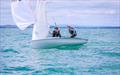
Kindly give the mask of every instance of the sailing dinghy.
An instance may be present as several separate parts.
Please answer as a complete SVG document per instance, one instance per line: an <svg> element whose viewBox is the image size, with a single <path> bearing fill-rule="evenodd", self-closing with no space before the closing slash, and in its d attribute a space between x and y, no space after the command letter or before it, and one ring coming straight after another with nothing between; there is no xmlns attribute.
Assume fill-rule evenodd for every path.
<svg viewBox="0 0 120 75"><path fill-rule="evenodd" d="M32 46L35 48L40 48L45 49L54 48L58 47L56 48L63 46L61 47L66 46L68 47L73 46L79 46L84 44L88 41L87 40L78 38L52 38L54 37L48 38L49 26L47 23L46 9L46 5L47 1L45 0L36 0L36 6L35 11L33 11L30 5L30 1L32 0L12 0L11 2L11 6L13 18L15 22L19 29L20 28L22 30L26 29L29 25L34 24L33 28L32 39Z"/></svg>
<svg viewBox="0 0 120 75"><path fill-rule="evenodd" d="M48 38L46 39L38 40L34 40L32 43L32 47L35 48L48 49L54 48L59 49L79 49L79 47L85 44L86 42L87 44L87 40L86 39L76 38Z"/></svg>

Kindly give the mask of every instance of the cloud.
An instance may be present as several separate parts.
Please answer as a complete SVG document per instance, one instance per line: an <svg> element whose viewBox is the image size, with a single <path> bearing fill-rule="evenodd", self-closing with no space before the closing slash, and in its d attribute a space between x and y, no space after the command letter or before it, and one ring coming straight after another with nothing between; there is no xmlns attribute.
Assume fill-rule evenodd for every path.
<svg viewBox="0 0 120 75"><path fill-rule="evenodd" d="M79 12L88 14L89 13L94 14L98 14L96 13L100 14L104 13L103 14L105 13L106 14L113 14L117 13L117 12L119 9L120 5L118 1L119 0L96 0L98 1L92 0L83 0L85 1L81 0L73 0L75 1L71 0L63 0L65 1L61 0L53 0L53 3L48 3L48 12L54 12L59 11L59 12L63 10L66 12L66 11L70 12L74 11L78 11Z"/></svg>
<svg viewBox="0 0 120 75"><path fill-rule="evenodd" d="M55 17L55 18L58 22L59 23L63 23L63 19L64 19L64 23L70 23L74 24L79 23L77 24L92 25L119 25L119 17L120 17L119 13L120 13L119 9L120 7L119 0L73 0L75 1L71 0L54 0L53 2L49 3L48 4L48 11L49 19L53 17Z"/></svg>
<svg viewBox="0 0 120 75"><path fill-rule="evenodd" d="M120 17L119 19L120 15L119 16L120 12L120 9L119 11L120 5L120 1L118 0L46 0L48 1L47 6L47 12L49 24L51 24L55 21L59 24L65 24L63 23L67 24L67 23L71 24L75 24L92 25L114 25L112 26L116 25L118 26L120 25L119 23ZM10 8L10 0L9 1L7 0L0 0L0 5L1 3L0 7L1 11L0 12L2 14L1 18L3 19L0 20L1 24L14 24L13 20L10 18L12 18ZM35 0L31 0L34 2L30 2L35 4ZM6 21L7 19L7 23Z"/></svg>

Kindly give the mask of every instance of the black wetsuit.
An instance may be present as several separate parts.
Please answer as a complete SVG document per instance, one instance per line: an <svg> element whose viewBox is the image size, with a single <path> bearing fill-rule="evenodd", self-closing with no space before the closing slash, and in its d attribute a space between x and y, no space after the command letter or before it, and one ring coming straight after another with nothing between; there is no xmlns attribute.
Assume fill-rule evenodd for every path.
<svg viewBox="0 0 120 75"><path fill-rule="evenodd" d="M77 35L76 31L72 28L73 29L69 29L69 33L71 34L71 38L73 38L77 36Z"/></svg>
<svg viewBox="0 0 120 75"><path fill-rule="evenodd" d="M59 31L54 30L52 34L53 34L53 37L61 37L60 31L58 30Z"/></svg>

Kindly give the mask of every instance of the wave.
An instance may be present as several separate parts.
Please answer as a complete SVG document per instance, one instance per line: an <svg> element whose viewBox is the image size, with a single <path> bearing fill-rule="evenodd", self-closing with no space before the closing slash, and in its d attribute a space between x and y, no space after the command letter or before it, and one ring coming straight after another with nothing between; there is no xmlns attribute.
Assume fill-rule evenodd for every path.
<svg viewBox="0 0 120 75"><path fill-rule="evenodd" d="M120 57L120 53L114 52L101 52L102 55L112 57Z"/></svg>
<svg viewBox="0 0 120 75"><path fill-rule="evenodd" d="M19 52L13 49L3 49L5 50L0 50L0 52L10 52L19 54Z"/></svg>
<svg viewBox="0 0 120 75"><path fill-rule="evenodd" d="M3 70L10 71L31 71L35 69L32 69L28 66L22 67L18 66L20 67L11 67L3 69Z"/></svg>
<svg viewBox="0 0 120 75"><path fill-rule="evenodd" d="M31 74L34 75L38 75L42 74L43 75L54 74L58 75L56 74L62 74L60 75L65 74L74 75L74 68L70 67L71 68L67 67L69 68L63 68L57 67L59 68L48 68L44 69L41 71L36 71Z"/></svg>

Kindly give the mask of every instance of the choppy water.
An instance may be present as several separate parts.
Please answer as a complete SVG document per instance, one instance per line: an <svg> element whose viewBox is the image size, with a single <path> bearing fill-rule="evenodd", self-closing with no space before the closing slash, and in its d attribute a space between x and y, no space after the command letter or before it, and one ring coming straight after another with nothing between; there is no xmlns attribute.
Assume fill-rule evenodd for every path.
<svg viewBox="0 0 120 75"><path fill-rule="evenodd" d="M72 50L48 49L33 49L30 44L31 36L32 29L30 28L24 31L20 31L19 29L15 28L0 28L0 71L0 75L120 75L120 29L77 29L78 35L78 37L82 38L86 38L89 39L88 43L81 47L80 48L79 50ZM62 32L63 36L69 36L67 33L66 29L62 29Z"/></svg>

